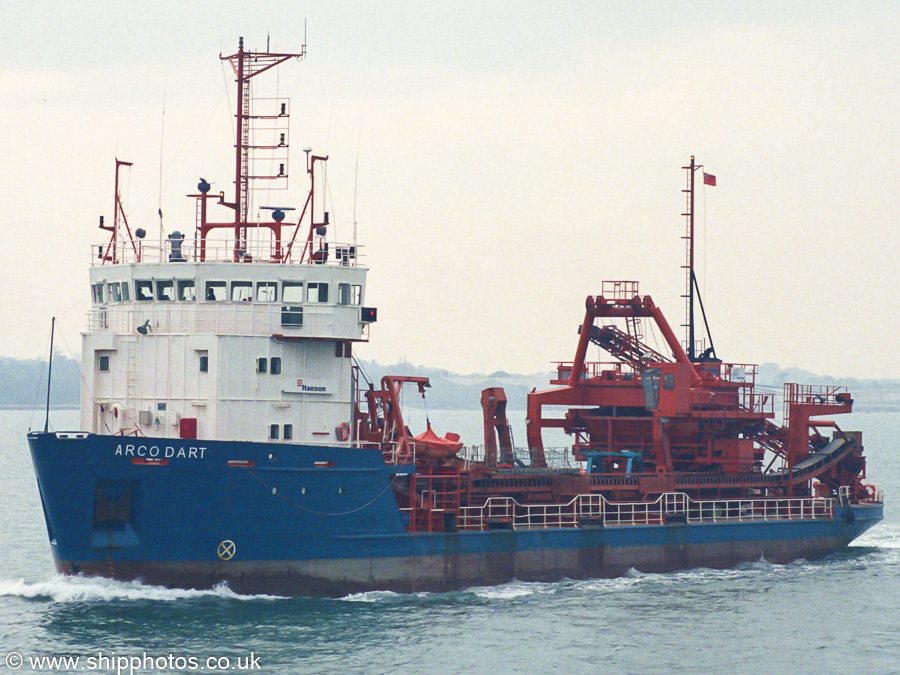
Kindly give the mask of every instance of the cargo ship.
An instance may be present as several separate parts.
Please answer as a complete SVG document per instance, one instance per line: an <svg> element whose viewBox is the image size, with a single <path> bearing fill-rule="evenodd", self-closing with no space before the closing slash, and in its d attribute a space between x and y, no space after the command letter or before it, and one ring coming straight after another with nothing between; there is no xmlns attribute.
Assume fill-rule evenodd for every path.
<svg viewBox="0 0 900 675"><path fill-rule="evenodd" d="M232 64L236 86L234 194L215 193L203 178L192 195L196 216L190 237L176 230L151 242L144 229L131 227L119 192L119 174L129 163L116 159L114 219L100 224L107 241L92 249L91 308L82 346L81 430L32 432L27 434L57 571L201 590L225 583L235 592L334 597L367 590L442 591L521 580L577 579L708 566L718 568L763 559L776 563L821 557L844 547L884 517L882 491L866 481L861 432L844 431L829 418L852 411L853 397L844 387L786 384L780 395L758 391L756 365L722 362L712 344L694 271L694 158L686 169L686 340L681 342L655 302L633 281L604 282L586 301L572 361L558 363L549 388L527 394L526 447L515 447L502 387L482 392L483 446L465 446L457 434L408 428L401 394L426 395L427 378L396 375L369 382L353 351L374 333L378 310L367 299L363 248L355 241L334 242L328 213L317 198L316 177L329 158L304 148L308 192L300 209L258 203L254 219L251 200L286 185L290 167L289 99L253 97L254 78L306 53L243 50L243 39L236 53L219 57ZM561 429L573 439L564 463L548 461L543 431ZM706 337L695 336L695 303L702 314ZM586 360L593 346L608 355L606 363Z"/></svg>

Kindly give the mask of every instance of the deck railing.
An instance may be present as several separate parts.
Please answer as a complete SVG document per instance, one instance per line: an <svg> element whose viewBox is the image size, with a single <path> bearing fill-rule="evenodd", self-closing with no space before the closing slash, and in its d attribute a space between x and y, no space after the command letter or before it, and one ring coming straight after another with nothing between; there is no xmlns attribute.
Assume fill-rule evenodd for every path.
<svg viewBox="0 0 900 675"><path fill-rule="evenodd" d="M564 504L521 504L509 497L491 497L481 506L462 507L459 511L458 524L459 530L480 530L496 528L535 529L593 526L615 527L619 526L660 525L671 522L698 523L829 519L834 517L834 500L830 498L811 497L774 499L693 500L683 493L665 493L653 502L612 502L599 495L579 495Z"/></svg>
<svg viewBox="0 0 900 675"><path fill-rule="evenodd" d="M233 242L208 239L204 246L190 238L183 239L173 247L173 240L135 240L135 244L120 238L115 245L115 260L112 259L113 251L108 241L102 244L94 244L91 248L91 266L118 264L176 262L198 262L211 263L232 262L259 262L283 264L333 265L355 267L361 264L364 247L355 244L329 242L327 248L316 242L313 251L313 258L300 262L306 240L295 241L289 250L290 241L250 240L244 250L240 251L236 261Z"/></svg>

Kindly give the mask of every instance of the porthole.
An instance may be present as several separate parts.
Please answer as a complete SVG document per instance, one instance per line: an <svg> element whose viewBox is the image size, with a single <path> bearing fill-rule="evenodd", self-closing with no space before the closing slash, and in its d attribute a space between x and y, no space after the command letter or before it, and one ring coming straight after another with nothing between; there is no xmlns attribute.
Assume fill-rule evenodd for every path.
<svg viewBox="0 0 900 675"><path fill-rule="evenodd" d="M301 492L302 496L303 495L307 494L307 489L306 487L302 487L300 492Z"/></svg>
<svg viewBox="0 0 900 675"><path fill-rule="evenodd" d="M272 487L271 491L273 495L276 495L278 491L277 488L278 487Z"/></svg>
<svg viewBox="0 0 900 675"><path fill-rule="evenodd" d="M339 487L338 490L338 494L340 495L344 494L344 489L343 487Z"/></svg>

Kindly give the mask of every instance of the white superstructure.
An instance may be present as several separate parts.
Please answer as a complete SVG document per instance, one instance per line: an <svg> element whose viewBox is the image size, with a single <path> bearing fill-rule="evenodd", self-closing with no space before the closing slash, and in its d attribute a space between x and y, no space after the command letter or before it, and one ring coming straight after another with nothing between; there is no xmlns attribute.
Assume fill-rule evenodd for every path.
<svg viewBox="0 0 900 675"><path fill-rule="evenodd" d="M130 229L119 194L119 169L130 164L116 159L115 213L112 226L99 226L110 233L109 242L93 248L90 278L93 302L82 350L82 428L95 433L154 437L316 443L351 442L355 392L351 343L368 339L367 325L375 320L375 309L364 307L366 269L360 265L357 245L328 242L329 213L315 214L315 168L328 160L304 149L310 188L297 222L286 222L291 208L266 206L272 221L250 220L249 200L257 182L268 190L287 188L289 99L255 99L250 96L251 78L291 59L304 57L306 48L296 54L244 51L242 38L236 54L220 57L233 65L237 86L234 198L226 202L224 193L211 194L211 185L201 177L195 194L197 218L192 238L174 231L156 245L146 243L144 229ZM230 220L214 222L206 217L209 205L230 211Z"/></svg>
<svg viewBox="0 0 900 675"><path fill-rule="evenodd" d="M82 428L101 434L131 433L148 436L246 440L275 439L302 442L330 442L347 440L340 425L352 423L352 342L367 339L367 323L375 318L371 310L362 315L366 269L355 265L355 259L321 264L291 264L212 262L139 262L97 265L90 269L93 306L83 344Z"/></svg>

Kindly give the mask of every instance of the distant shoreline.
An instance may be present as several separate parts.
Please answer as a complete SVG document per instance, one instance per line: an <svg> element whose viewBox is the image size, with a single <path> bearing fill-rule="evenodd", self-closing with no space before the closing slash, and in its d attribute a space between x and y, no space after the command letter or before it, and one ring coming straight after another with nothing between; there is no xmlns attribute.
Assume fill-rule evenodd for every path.
<svg viewBox="0 0 900 675"><path fill-rule="evenodd" d="M36 412L44 412L47 408L44 406L40 406L36 408L32 408L31 406L21 405L0 404L0 411L28 411L32 410ZM79 404L68 404L64 405L51 405L50 411L76 411L80 409Z"/></svg>
<svg viewBox="0 0 900 675"><path fill-rule="evenodd" d="M437 368L430 368L405 362L384 365L362 359L359 363L364 378L376 384L387 374L428 377L432 386L428 394L428 406L445 410L480 411L481 392L488 387L504 387L511 409L526 409L527 394L536 387L544 389L557 374L551 372L524 374L513 374L501 370L486 374L460 374ZM773 362L758 365L755 380L757 386L776 390L769 392L777 396L784 382L846 386L855 400L855 412L900 412L900 380L887 378L862 380L850 378L844 380L816 374L796 368L783 368ZM44 410L46 405L47 373L46 363L38 359L16 359L0 356L0 410ZM81 384L80 363L57 354L54 358L53 382L51 389L51 409L60 411L79 410ZM28 396L31 402L23 402L23 392L35 392Z"/></svg>

